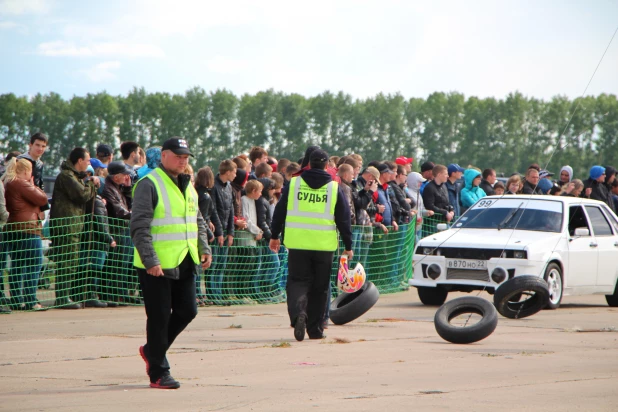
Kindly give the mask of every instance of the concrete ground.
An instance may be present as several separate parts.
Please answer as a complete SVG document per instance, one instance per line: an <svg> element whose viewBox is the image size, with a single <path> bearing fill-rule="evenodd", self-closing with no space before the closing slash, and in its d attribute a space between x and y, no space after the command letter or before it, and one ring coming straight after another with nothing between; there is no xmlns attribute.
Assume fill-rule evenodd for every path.
<svg viewBox="0 0 618 412"><path fill-rule="evenodd" d="M527 319L513 320L500 317L496 331L485 340L469 345L456 345L443 341L434 330L433 319L436 308L422 306L414 290L385 296L366 315L345 326L329 326L327 340L295 342L284 304L259 306L201 308L197 318L178 339L168 355L174 376L183 386L177 391L150 389L138 348L145 340L145 315L142 307L70 311L52 310L40 313L15 313L0 317L0 411L151 411L166 410L189 411L293 411L315 410L334 411L417 410L440 411L618 411L618 308L608 308L603 296L565 297L562 309L542 312Z"/></svg>

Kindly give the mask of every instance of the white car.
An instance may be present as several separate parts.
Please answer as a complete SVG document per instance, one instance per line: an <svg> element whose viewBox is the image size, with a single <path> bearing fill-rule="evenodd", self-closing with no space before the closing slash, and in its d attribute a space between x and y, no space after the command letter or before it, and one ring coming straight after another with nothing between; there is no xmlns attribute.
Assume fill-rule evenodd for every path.
<svg viewBox="0 0 618 412"><path fill-rule="evenodd" d="M485 290L491 294L507 280L519 275L535 275L544 278L548 283L550 294L549 308L558 308L563 295L604 294L610 306L618 306L618 218L603 202L573 197L551 196L510 195L485 197L477 202L448 229L423 238L418 242L413 259L414 275L409 284L417 288L420 299L426 305L441 305L445 300L449 291L462 291Z"/></svg>

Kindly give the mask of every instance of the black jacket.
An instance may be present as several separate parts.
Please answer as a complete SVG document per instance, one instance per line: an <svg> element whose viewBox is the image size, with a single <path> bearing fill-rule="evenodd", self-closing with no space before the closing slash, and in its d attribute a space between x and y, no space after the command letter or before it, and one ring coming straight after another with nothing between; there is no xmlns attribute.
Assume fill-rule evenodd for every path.
<svg viewBox="0 0 618 412"><path fill-rule="evenodd" d="M270 214L270 204L267 198L262 196L255 201L257 220L257 225L263 232L263 239L269 240L272 235L271 230L272 220Z"/></svg>
<svg viewBox="0 0 618 412"><path fill-rule="evenodd" d="M584 188L580 196L582 197L586 197L585 192L587 188L593 188L589 198L601 201L605 203L614 211L614 207L612 197L608 191L607 187L604 183L600 183L594 179L589 178L584 181Z"/></svg>
<svg viewBox="0 0 618 412"><path fill-rule="evenodd" d="M495 195L495 191L492 186L487 180L483 179L482 179L480 184L479 187L485 192L487 196L494 195Z"/></svg>
<svg viewBox="0 0 618 412"><path fill-rule="evenodd" d="M365 191L366 180L362 176L358 176L356 180L352 182L350 186L352 190L352 195L355 207L357 212L362 209L367 211L370 215L373 214L374 216L377 210L373 201L373 191ZM369 210L369 208L373 208L373 210Z"/></svg>
<svg viewBox="0 0 618 412"><path fill-rule="evenodd" d="M528 194L541 195L543 194L541 190L538 186L538 184L536 187L526 180L524 178L524 182L522 192L524 194Z"/></svg>
<svg viewBox="0 0 618 412"><path fill-rule="evenodd" d="M81 236L83 244L90 244L89 247L95 250L100 250L107 251L109 246L112 242L114 240L109 231L107 210L102 198L97 195L94 200L94 212L93 209L93 204L91 200L86 206L85 229Z"/></svg>
<svg viewBox="0 0 618 412"><path fill-rule="evenodd" d="M226 235L234 236L234 222L233 199L233 195L231 186L229 182L224 183L220 180L219 173L215 177L215 182L214 186L211 190L211 196L214 207L214 212L211 216L211 218L215 227L215 237Z"/></svg>
<svg viewBox="0 0 618 412"><path fill-rule="evenodd" d="M453 209L449 201L448 191L445 184L437 185L434 180L431 180L425 187L422 195L425 209L434 211L438 215L446 216L447 213Z"/></svg>
<svg viewBox="0 0 618 412"><path fill-rule="evenodd" d="M335 208L334 220L343 242L346 250L352 250L352 238L350 218L350 212L346 197L341 188L339 188ZM272 239L279 239L283 231L286 218L290 184L282 189L281 197L275 208L271 227ZM329 183L332 179L331 175L324 170L314 169L309 169L302 172L300 176L311 188L317 189Z"/></svg>
<svg viewBox="0 0 618 412"><path fill-rule="evenodd" d="M392 192L391 201L394 210L396 203L398 207L398 211L396 215L398 224L406 224L410 222L410 216L411 206L406 200L406 195L404 191L394 180L389 183L389 196Z"/></svg>
<svg viewBox="0 0 618 412"><path fill-rule="evenodd" d="M214 211L214 206L212 198L210 194L211 189L206 188L202 186L196 189L198 196L198 206L201 212L205 222L209 239L213 238L214 234L209 227L209 224L212 220L211 216L213 215Z"/></svg>

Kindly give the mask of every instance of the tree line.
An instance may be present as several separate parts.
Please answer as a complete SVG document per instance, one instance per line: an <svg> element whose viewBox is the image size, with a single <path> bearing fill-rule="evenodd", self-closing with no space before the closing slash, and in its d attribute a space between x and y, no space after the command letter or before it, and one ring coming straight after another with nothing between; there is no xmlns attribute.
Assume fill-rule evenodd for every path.
<svg viewBox="0 0 618 412"><path fill-rule="evenodd" d="M271 155L297 160L308 145L318 145L332 154L360 153L367 160L393 159L402 155L415 158L415 169L425 160L446 164L456 162L463 166L491 167L507 176L516 171L522 172L534 161L544 167L553 153L548 169L557 172L562 165L570 164L578 177L587 177L588 168L594 164L617 166L618 102L615 95L604 94L571 100L561 95L547 101L525 96L518 92L511 93L504 99L468 97L456 92L436 92L425 98L405 98L399 94L381 94L365 99L354 99L349 94L325 92L311 97L268 90L239 97L225 89L208 92L196 86L182 94L148 93L142 88L135 88L125 96L113 96L105 92L63 99L58 93L38 94L30 98L16 96L12 93L0 95L0 153L26 150L30 134L40 131L50 136L49 149L44 158L47 175L56 173L61 162L75 146L88 147L92 152L100 142L118 148L121 141L134 140L144 148L160 144L171 136L185 137L196 156L194 166L217 166L220 160L245 153L254 145L265 147Z"/></svg>

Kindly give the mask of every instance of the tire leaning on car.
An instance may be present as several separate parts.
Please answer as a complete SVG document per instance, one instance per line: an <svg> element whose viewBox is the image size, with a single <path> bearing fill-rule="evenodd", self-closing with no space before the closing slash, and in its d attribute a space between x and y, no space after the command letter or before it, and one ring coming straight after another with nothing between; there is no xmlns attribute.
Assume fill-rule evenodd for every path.
<svg viewBox="0 0 618 412"><path fill-rule="evenodd" d="M448 291L442 287L438 286L434 287L422 287L418 286L417 290L419 298L424 305L431 306L439 306L443 304L446 300L448 295Z"/></svg>
<svg viewBox="0 0 618 412"><path fill-rule="evenodd" d="M563 291L563 286L562 271L560 267L555 263L550 263L545 270L544 279L547 283L549 294L548 305L547 303L546 309L557 309L560 305L562 299Z"/></svg>
<svg viewBox="0 0 618 412"><path fill-rule="evenodd" d="M494 304L499 313L504 316L511 319L518 319L531 316L542 310L549 303L549 292L547 284L545 280L537 276L529 275L523 275L512 278L497 288L494 294Z"/></svg>
<svg viewBox="0 0 618 412"><path fill-rule="evenodd" d="M375 305L379 298L379 292L376 286L372 282L368 281L357 292L351 293L342 293L331 303L330 310L330 320L336 325L342 325L351 322L364 314Z"/></svg>
<svg viewBox="0 0 618 412"><path fill-rule="evenodd" d="M440 307L434 317L434 324L437 332L443 339L452 343L461 344L466 344L479 341L491 335L497 326L498 318L495 307L488 301L482 298L470 296L465 296L451 300ZM480 321L470 326L463 327L452 325L451 322L454 318L467 314L476 314L482 317Z"/></svg>

